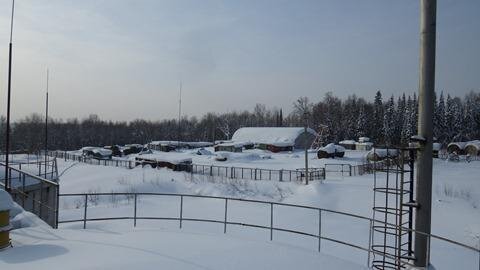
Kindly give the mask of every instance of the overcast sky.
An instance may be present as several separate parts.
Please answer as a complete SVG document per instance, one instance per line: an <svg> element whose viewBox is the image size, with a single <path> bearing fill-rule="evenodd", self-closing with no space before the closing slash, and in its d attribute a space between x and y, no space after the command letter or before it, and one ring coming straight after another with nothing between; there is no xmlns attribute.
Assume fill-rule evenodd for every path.
<svg viewBox="0 0 480 270"><path fill-rule="evenodd" d="M419 0L331 0L265 1L257 0L217 1L195 0L190 1L50 0L17 0L15 13L12 97L13 104L12 117L16 120L34 112L44 113L44 99L46 68L50 68L50 113L54 118L84 117L93 112L103 118L117 120L128 120L142 118L154 120L177 117L179 81L183 82L183 112L190 117L212 111L221 112L250 109L258 102L290 111L292 102L299 96L307 96L313 101L321 100L328 90L342 98L354 93L372 100L375 91L380 89L386 95L417 91L418 82ZM471 90L478 92L480 88L480 0L438 0L437 29L437 90L443 90L462 96ZM11 0L0 0L0 113L5 116Z"/></svg>

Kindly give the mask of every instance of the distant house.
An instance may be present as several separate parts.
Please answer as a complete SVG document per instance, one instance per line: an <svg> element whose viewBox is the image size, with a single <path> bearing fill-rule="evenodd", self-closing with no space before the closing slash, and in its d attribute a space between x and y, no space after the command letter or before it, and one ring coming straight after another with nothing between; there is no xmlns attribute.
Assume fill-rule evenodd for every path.
<svg viewBox="0 0 480 270"><path fill-rule="evenodd" d="M358 141L355 146L355 149L357 150L366 151L370 151L372 148L374 143L370 142L370 138L366 137L360 137L358 140Z"/></svg>
<svg viewBox="0 0 480 270"><path fill-rule="evenodd" d="M356 141L352 140L344 140L339 142L339 145L345 148L346 149L351 150L355 150L356 148Z"/></svg>
<svg viewBox="0 0 480 270"><path fill-rule="evenodd" d="M221 151L232 152L242 152L243 146L243 144L229 143L222 143L214 146L214 151L217 152Z"/></svg>
<svg viewBox="0 0 480 270"><path fill-rule="evenodd" d="M242 143L245 145L247 142L254 145L258 148L271 151L272 152L291 151L295 149L304 149L306 144L309 148L318 134L312 129L308 128L305 135L303 127L245 127L237 130L233 135L231 140L235 143Z"/></svg>

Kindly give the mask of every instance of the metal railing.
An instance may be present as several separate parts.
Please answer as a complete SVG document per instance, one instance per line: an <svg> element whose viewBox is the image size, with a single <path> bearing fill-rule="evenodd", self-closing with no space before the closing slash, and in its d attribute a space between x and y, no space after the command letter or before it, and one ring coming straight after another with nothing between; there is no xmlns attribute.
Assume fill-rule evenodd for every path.
<svg viewBox="0 0 480 270"><path fill-rule="evenodd" d="M192 173L204 175L217 176L234 179L259 180L264 180L286 182L297 181L301 182L305 180L306 175L304 170L300 169L295 170L281 169L278 170L274 169L250 168L246 167L234 167L210 165L192 164ZM321 180L325 179L325 170L322 168L309 168L309 180Z"/></svg>
<svg viewBox="0 0 480 270"><path fill-rule="evenodd" d="M95 165L107 166L120 167L131 169L135 167L136 165L135 161L129 160L104 159L98 159L81 155L72 154L65 151L49 151L48 154L50 156L65 160L76 161L88 164Z"/></svg>
<svg viewBox="0 0 480 270"><path fill-rule="evenodd" d="M239 167L235 167L212 165L192 164L190 169L187 171L196 174L215 176L223 177L233 179L258 180L289 181L305 181L305 172L301 169L294 170L282 169L277 170L273 169ZM60 159L76 161L93 165L120 167L131 169L142 162L127 160L110 160L96 159L60 151L49 151L49 155ZM309 173L309 180L320 180L325 179L325 172L323 168L310 168Z"/></svg>
<svg viewBox="0 0 480 270"><path fill-rule="evenodd" d="M274 240L274 232L281 232L305 236L316 239L318 243L317 248L318 252L322 252L322 243L328 242L340 245L364 252L366 257L366 265L370 267L374 255L383 256L390 256L390 255L379 252L372 248L374 224L383 224L390 227L404 230L426 235L431 243L431 240L437 240L457 248L461 248L462 251L473 252L478 257L470 269L477 269L477 262L480 270L480 251L478 248L469 246L440 236L430 235L407 228L402 227L354 214L321 208L283 203L236 198L182 194L158 193L96 193L92 194L84 193L74 193L70 194L60 194L60 198L73 197L79 197L83 199L83 217L76 219L59 220L59 224L67 223L82 222L84 230L88 227L86 223L96 221L121 220L132 220L134 228L139 220L159 220L178 221L179 228L182 228L184 222L202 222L223 224L223 232L226 233L228 226L239 226L268 230L270 240ZM368 226L364 235L369 237L366 240L367 246L326 234L322 228L325 224L328 215L334 215L340 217L354 218L357 221L364 221ZM88 217L89 196L101 197L106 196L128 196L133 202L133 207L131 215L125 215L114 217ZM274 224L274 217L281 214L274 211L279 207L288 207L297 210L301 209L311 211L317 216L318 227L316 232L287 228ZM237 220L233 220L229 212L229 205L233 202L248 203L255 203L268 206L269 212L269 224L242 222ZM143 216L138 214L138 208L139 198L144 198L147 197L162 197L177 198L178 205L178 215L172 216ZM210 199L217 200L223 207L223 216L217 219L196 217L189 217L185 215L185 198L196 198L204 200ZM413 261L406 261L405 265L413 265ZM431 250L429 247L429 255Z"/></svg>
<svg viewBox="0 0 480 270"><path fill-rule="evenodd" d="M11 166L6 167L6 164L0 162L0 169L4 170L8 170L9 180L10 194L15 202L22 206L26 210L35 214L52 227L56 228L58 223L58 206L59 184L56 182L23 170L21 164L17 164L19 168L15 168ZM1 188L4 188L6 179L2 178L0 181ZM51 173L52 177L58 177L58 173ZM28 164L38 165L32 162ZM23 164L24 169L27 164ZM50 175L47 171L46 176ZM40 165L45 164L39 162Z"/></svg>

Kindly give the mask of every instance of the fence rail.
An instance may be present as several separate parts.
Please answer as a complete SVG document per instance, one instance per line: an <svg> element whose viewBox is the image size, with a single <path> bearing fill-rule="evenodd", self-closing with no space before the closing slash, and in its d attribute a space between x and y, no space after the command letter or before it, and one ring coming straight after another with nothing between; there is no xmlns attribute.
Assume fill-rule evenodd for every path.
<svg viewBox="0 0 480 270"><path fill-rule="evenodd" d="M249 227L267 230L271 241L274 237L274 232L283 232L311 237L318 240L318 251L322 251L322 242L326 241L344 246L365 252L367 266L370 267L374 256L391 256L376 250L372 247L374 224L383 224L388 227L400 229L424 235L428 237L430 244L432 240L437 240L443 243L448 244L466 251L474 252L478 257L477 261L474 265L478 264L480 270L480 251L478 248L469 246L440 236L427 234L381 221L354 214L321 208L299 205L246 199L184 194L156 193L96 193L92 194L84 193L74 193L70 194L60 194L60 197L81 197L83 200L83 217L75 219L59 220L58 224L67 223L82 222L85 230L88 222L115 220L133 220L133 227L137 226L137 220L161 220L178 221L181 229L184 221L214 223L223 224L223 232L226 233L229 225ZM338 216L353 218L357 221L362 221L368 223L368 230L363 235L368 236L367 246L326 235L322 230L322 226L324 225L327 213ZM131 215L125 215L114 217L88 217L89 196L130 196L133 200L133 207ZM306 231L286 228L274 224L275 209L280 206L286 206L296 210L299 209L306 209L314 211L317 215L318 221L318 231L314 233ZM233 220L229 214L229 203L234 201L245 203L256 203L269 206L268 208L270 213L268 225L249 222L241 222L237 220ZM138 214L138 201L140 197L162 197L167 197L176 198L179 204L178 211L178 215L158 217L152 216L142 216ZM194 218L185 216L185 198L213 199L219 200L223 207L223 217L218 219L206 218ZM407 260L403 262L407 265L412 265L413 261ZM429 254L431 254L431 249L429 244ZM403 258L391 258L394 259L399 259L403 260ZM469 269L477 269L476 266Z"/></svg>
<svg viewBox="0 0 480 270"><path fill-rule="evenodd" d="M58 205L59 185L56 181L58 178L58 174L56 170L56 160L52 161L55 171L50 174L48 171L44 171L46 176L52 175L51 179L46 179L41 171L39 176L24 170L27 165L31 165L38 166L40 169L44 167L44 161L36 163L32 162L27 164L23 164L23 170L20 162L17 164L19 168L12 167L11 164L7 167L5 163L0 162L0 169L4 170L8 170L10 193L14 201L22 206L26 210L35 214L52 227L56 228L58 224ZM0 181L0 186L5 187L5 181L8 179L2 178Z"/></svg>

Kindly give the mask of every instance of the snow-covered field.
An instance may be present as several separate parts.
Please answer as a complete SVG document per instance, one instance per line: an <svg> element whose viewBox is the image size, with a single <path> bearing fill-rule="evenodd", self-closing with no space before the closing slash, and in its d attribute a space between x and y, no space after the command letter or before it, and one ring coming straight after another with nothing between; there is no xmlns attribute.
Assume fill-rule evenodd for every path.
<svg viewBox="0 0 480 270"><path fill-rule="evenodd" d="M293 268L310 269L323 265L328 269L362 269L366 263L368 254L322 240L322 252L318 254L318 239L278 232L274 232L274 241L270 243L270 231L229 225L225 236L222 224L212 224L185 222L181 231L177 221L139 220L134 230L132 220L87 222L87 231L81 230L83 223L71 223L61 224L61 230L35 233L33 228L13 231L12 236L15 245L28 250L32 240L37 245L51 245L57 247L55 256L22 261L17 259L16 269L28 268L31 262L43 261L47 265L68 260L79 260L78 269L92 268L92 261L87 261L89 257L98 258L91 249L109 247L99 265L101 269L114 269L117 265L125 266L138 260L122 258L130 256L144 259L145 263L134 264L147 269L150 263L166 263L168 269L289 269ZM329 176L323 183L313 182L307 186L292 182L237 180L211 177L171 171L166 169L136 168L132 169L98 166L59 160L58 166L61 177L61 193L142 192L176 193L240 198L306 205L371 217L373 202L373 176L369 175L349 177ZM480 161L470 162L448 162L436 159L434 163L432 222L432 233L473 246L480 247ZM304 162L302 152L283 154L269 154L269 158L255 158L266 155L264 151L254 150L249 153L235 156L226 162L216 162L212 157L186 152L192 158L194 163L263 168L301 168ZM369 222L334 214L322 213L322 235L368 247ZM432 261L438 269L475 269L478 265L478 255L440 242L432 241ZM275 227L309 232L313 234L318 233L318 213L311 210L275 206L274 223ZM133 216L133 200L127 196L94 196L89 200L88 218ZM178 217L180 204L178 197L156 196L142 196L138 198L137 216L162 217ZM270 205L231 201L229 205L228 220L234 222L254 223L270 226ZM183 217L224 220L224 200L185 198ZM62 197L60 220L83 219L83 197ZM362 162L364 152L348 151L345 158L337 160L317 160L311 152L310 165L321 167L327 162L357 164ZM15 266L4 253L0 253L0 265ZM123 257L117 261L104 263L105 258ZM82 260L74 254L85 254ZM198 265L188 264L195 261Z"/></svg>

